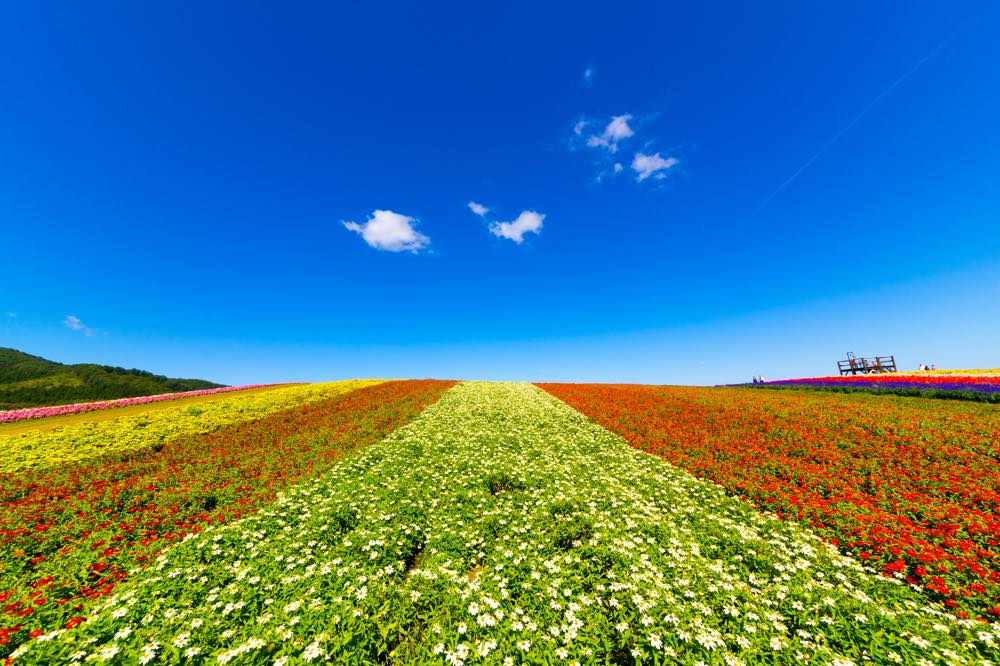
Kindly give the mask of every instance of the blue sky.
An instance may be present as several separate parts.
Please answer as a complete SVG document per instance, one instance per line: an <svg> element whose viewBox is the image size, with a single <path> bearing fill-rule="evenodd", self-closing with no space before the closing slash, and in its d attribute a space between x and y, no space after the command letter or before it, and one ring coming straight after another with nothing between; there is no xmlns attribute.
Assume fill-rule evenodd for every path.
<svg viewBox="0 0 1000 666"><path fill-rule="evenodd" d="M188 5L7 3L0 15L0 234L0 344L66 362L93 361L232 383L373 376L715 383L828 373L843 353L896 354L907 367L926 362L952 368L1000 365L1000 85L1000 11L988 3L572 3L458 3L367 7L368 3L198 3Z"/></svg>

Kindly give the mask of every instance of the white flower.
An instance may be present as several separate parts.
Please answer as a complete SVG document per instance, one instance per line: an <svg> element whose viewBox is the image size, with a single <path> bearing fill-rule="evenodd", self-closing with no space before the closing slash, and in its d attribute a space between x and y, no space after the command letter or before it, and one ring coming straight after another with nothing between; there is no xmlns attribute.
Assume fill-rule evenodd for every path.
<svg viewBox="0 0 1000 666"><path fill-rule="evenodd" d="M303 652L302 656L305 661L310 662L322 655L322 651L318 641L314 641Z"/></svg>
<svg viewBox="0 0 1000 666"><path fill-rule="evenodd" d="M159 643L153 642L154 643L147 644L142 647L140 656L138 660L140 664L146 664L153 660L159 647Z"/></svg>
<svg viewBox="0 0 1000 666"><path fill-rule="evenodd" d="M119 650L117 644L111 643L111 644L103 647L98 650L98 656L105 661L109 661L117 654Z"/></svg>

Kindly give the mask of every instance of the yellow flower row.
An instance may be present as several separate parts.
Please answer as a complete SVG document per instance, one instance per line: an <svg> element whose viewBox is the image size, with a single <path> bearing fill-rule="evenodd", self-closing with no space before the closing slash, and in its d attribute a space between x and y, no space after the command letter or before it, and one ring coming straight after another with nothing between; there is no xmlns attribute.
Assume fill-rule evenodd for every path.
<svg viewBox="0 0 1000 666"><path fill-rule="evenodd" d="M942 369L927 371L926 374L957 375L995 375L1000 374L1000 368L991 368L987 369ZM912 373L915 374L925 374L923 373Z"/></svg>
<svg viewBox="0 0 1000 666"><path fill-rule="evenodd" d="M338 382L297 385L249 395L240 395L199 405L162 409L161 404L152 404L149 412L96 422L87 422L49 430L0 436L0 472L13 472L27 468L46 467L66 462L81 460L105 454L143 449L186 435L213 431L230 424L257 419L272 413L331 398L385 380L352 380Z"/></svg>

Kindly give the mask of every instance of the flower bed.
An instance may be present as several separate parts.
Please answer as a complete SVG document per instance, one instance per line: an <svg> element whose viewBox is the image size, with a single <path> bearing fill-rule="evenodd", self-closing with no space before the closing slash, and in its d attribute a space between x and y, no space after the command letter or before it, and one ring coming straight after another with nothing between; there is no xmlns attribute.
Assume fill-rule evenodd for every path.
<svg viewBox="0 0 1000 666"><path fill-rule="evenodd" d="M0 655L7 654L30 637L75 624L86 603L112 592L131 571L143 566L164 547L206 527L239 519L272 502L278 493L329 469L346 455L380 439L432 402L452 383L427 381L379 383L351 392L349 381L330 399L228 427L211 434L185 436L156 451L147 450L137 455L111 456L46 470L0 475L0 609Z"/></svg>
<svg viewBox="0 0 1000 666"><path fill-rule="evenodd" d="M948 397L953 394L972 399L979 399L985 401L1000 401L1000 375L907 374L893 373L876 375L868 375L804 378L772 381L749 386L760 387L780 387L861 390L909 395L931 394L935 397Z"/></svg>
<svg viewBox="0 0 1000 666"><path fill-rule="evenodd" d="M532 664L739 664L982 663L997 656L998 629L950 616L899 581L875 575L797 525L763 514L714 485L637 451L561 403L528 385L464 384L453 389L411 423L321 477L283 493L272 505L238 522L204 531L171 549L68 629L50 632L14 651L20 662L212 663L297 664L307 663Z"/></svg>
<svg viewBox="0 0 1000 666"><path fill-rule="evenodd" d="M242 386L232 386L155 395L54 406L30 408L0 411L0 423L6 423L54 416L67 415L127 406L139 405L176 399L194 397L273 386L277 384L254 384Z"/></svg>
<svg viewBox="0 0 1000 666"><path fill-rule="evenodd" d="M964 616L1000 618L1000 412L995 406L970 403L878 399L865 395L836 395L804 392L678 387L542 384L545 389L604 426L622 435L629 443L712 481L768 510L809 525L829 541L888 575L904 578Z"/></svg>
<svg viewBox="0 0 1000 666"><path fill-rule="evenodd" d="M159 446L172 439L185 435L212 431L231 424L260 418L272 413L331 398L343 392L363 387L380 380L355 380L347 382L295 385L259 393L229 396L223 399L192 406L180 406L124 416L109 420L79 423L54 429L7 435L0 433L0 472L13 472L21 469L46 467L98 456Z"/></svg>

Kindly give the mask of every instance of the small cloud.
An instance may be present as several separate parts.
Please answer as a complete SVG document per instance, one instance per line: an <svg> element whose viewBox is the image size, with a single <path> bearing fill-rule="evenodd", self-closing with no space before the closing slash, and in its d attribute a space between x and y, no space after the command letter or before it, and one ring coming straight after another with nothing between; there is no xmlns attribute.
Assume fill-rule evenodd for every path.
<svg viewBox="0 0 1000 666"><path fill-rule="evenodd" d="M83 323L79 318L74 315L67 315L65 319L61 322L69 329L75 331L81 331L85 336L89 337L93 335L95 331Z"/></svg>
<svg viewBox="0 0 1000 666"><path fill-rule="evenodd" d="M586 126L587 126L588 122L587 120L579 120L574 124L573 131L576 136L582 136L582 133Z"/></svg>
<svg viewBox="0 0 1000 666"><path fill-rule="evenodd" d="M523 211L513 222L494 222L490 224L490 231L496 236L512 240L518 244L522 243L524 234L527 233L540 233L545 215L532 211Z"/></svg>
<svg viewBox="0 0 1000 666"><path fill-rule="evenodd" d="M642 153L636 153L632 162L631 167L637 174L637 181L641 182L652 176L656 179L662 179L666 177L665 171L675 166L678 162L677 158L671 157L663 158L658 152L651 155L647 155Z"/></svg>
<svg viewBox="0 0 1000 666"><path fill-rule="evenodd" d="M622 164L617 162L613 165L613 169L615 173L620 173L622 172L624 168Z"/></svg>
<svg viewBox="0 0 1000 666"><path fill-rule="evenodd" d="M594 84L594 80L596 76L596 68L593 66L587 66L582 75L582 82L585 87L592 87Z"/></svg>
<svg viewBox="0 0 1000 666"><path fill-rule="evenodd" d="M13 312L6 312L6 316L9 318L17 318L17 313Z"/></svg>
<svg viewBox="0 0 1000 666"><path fill-rule="evenodd" d="M418 232L414 226L416 218L393 212L389 210L375 210L364 225L351 221L341 221L348 230L358 233L366 243L375 249L392 252L410 251L415 253L426 247L430 241L428 237Z"/></svg>
<svg viewBox="0 0 1000 666"><path fill-rule="evenodd" d="M616 152L618 148L618 143L634 135L634 132L628 124L628 122L632 117L629 113L613 117L601 134L595 134L587 138L587 145L591 147L601 147L606 149L612 153Z"/></svg>
<svg viewBox="0 0 1000 666"><path fill-rule="evenodd" d="M481 204L474 201L470 201L467 205L470 210L475 214L480 217L485 217L488 212L489 212L489 208Z"/></svg>

